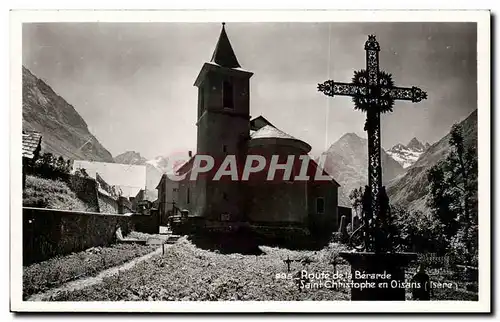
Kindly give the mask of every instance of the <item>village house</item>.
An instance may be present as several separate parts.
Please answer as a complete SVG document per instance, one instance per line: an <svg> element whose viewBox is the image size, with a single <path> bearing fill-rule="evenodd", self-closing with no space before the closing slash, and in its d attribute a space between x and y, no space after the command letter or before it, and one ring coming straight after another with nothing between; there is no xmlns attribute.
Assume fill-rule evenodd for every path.
<svg viewBox="0 0 500 322"><path fill-rule="evenodd" d="M178 182L172 180L164 173L161 178L159 183L156 188L158 191L157 207L160 218L161 223L167 224L167 218L174 214L174 208L176 207L178 200L178 192L179 186Z"/></svg>
<svg viewBox="0 0 500 322"><path fill-rule="evenodd" d="M236 181L226 180L214 181L205 176L193 181L188 176L179 183L177 201L180 208L188 211L188 217L202 219L204 228L213 229L243 225L259 233L273 235L282 232L289 236L296 234L303 234L311 236L330 236L332 231L338 228L338 183L331 177L325 180L314 180L314 174L317 169L317 163L311 159L307 172L311 179L307 181L288 180L271 182L263 180ZM197 128L197 155L210 155L216 160L222 160L228 155L234 155L240 160L245 160L246 156L251 154L264 156L269 161L273 155L279 155L280 164L285 163L288 156L300 157L308 154L312 148L309 144L282 131L262 116L252 119L250 115L250 79L254 73L242 69L235 55L223 25L212 59L204 64L194 84L198 89ZM178 175L187 174L192 170L193 157L178 170ZM292 177L298 174L294 171Z"/></svg>
<svg viewBox="0 0 500 322"><path fill-rule="evenodd" d="M22 135L22 164L23 168L22 171L23 178L22 186L24 190L26 178L26 174L40 156L42 137L40 133L33 131L27 131L23 130Z"/></svg>

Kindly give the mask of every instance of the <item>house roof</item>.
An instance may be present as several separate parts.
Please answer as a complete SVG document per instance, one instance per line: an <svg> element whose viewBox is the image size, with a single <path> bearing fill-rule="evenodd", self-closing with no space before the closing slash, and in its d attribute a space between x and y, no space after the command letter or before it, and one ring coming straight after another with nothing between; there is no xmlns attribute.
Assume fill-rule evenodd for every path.
<svg viewBox="0 0 500 322"><path fill-rule="evenodd" d="M22 157L33 159L36 153L38 153L41 149L41 144L42 136L39 132L31 131L23 131L22 134Z"/></svg>
<svg viewBox="0 0 500 322"><path fill-rule="evenodd" d="M222 27L218 42L217 43L211 61L216 63L221 66L231 68L237 68L241 67L237 59L230 43L229 39L225 30L225 23L222 23Z"/></svg>
<svg viewBox="0 0 500 322"><path fill-rule="evenodd" d="M164 173L161 178L159 183L158 184L155 189L158 190L160 189L160 186L164 185L166 180L169 180L166 182L171 182L175 184L175 181L174 181L169 178L167 173Z"/></svg>
<svg viewBox="0 0 500 322"><path fill-rule="evenodd" d="M290 139L297 140L297 139L290 135L278 129L271 125L265 125L255 132L251 134L251 139L268 138L277 138Z"/></svg>
<svg viewBox="0 0 500 322"><path fill-rule="evenodd" d="M96 181L98 184L98 190L102 193L112 197L117 197L118 195L117 187L113 186L109 184L100 176L98 172L96 172Z"/></svg>
<svg viewBox="0 0 500 322"><path fill-rule="evenodd" d="M197 155L194 155L182 165L178 168L176 172L179 174L183 174L188 173L193 169L191 168L195 157Z"/></svg>

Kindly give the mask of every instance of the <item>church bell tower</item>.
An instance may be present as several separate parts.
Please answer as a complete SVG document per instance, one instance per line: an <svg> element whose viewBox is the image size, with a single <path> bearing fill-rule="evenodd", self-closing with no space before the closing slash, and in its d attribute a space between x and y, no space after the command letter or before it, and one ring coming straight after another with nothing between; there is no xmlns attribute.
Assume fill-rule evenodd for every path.
<svg viewBox="0 0 500 322"><path fill-rule="evenodd" d="M198 89L197 130L197 154L213 156L217 166L224 160L227 155L235 155L238 160L246 154L246 145L249 135L250 128L249 99L251 73L242 69L232 48L223 23L220 35L210 62L204 64L194 84ZM199 211L202 216L214 220L220 220L237 221L242 220L242 200L243 196L239 182L231 182L229 176L220 181L202 180L197 183L197 192L202 195Z"/></svg>

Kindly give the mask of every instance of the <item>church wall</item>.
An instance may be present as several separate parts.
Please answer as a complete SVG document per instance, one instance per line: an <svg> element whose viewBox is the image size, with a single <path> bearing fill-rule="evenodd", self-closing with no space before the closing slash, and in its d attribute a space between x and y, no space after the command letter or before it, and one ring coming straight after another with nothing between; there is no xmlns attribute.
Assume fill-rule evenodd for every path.
<svg viewBox="0 0 500 322"><path fill-rule="evenodd" d="M307 216L307 212L306 197L307 191L305 182L292 182L288 183L284 182L279 183L267 182L252 184L252 190L249 195L251 204L249 210L248 219L253 222L283 223L306 224Z"/></svg>
<svg viewBox="0 0 500 322"><path fill-rule="evenodd" d="M248 135L249 131L249 119L229 114L210 112L204 115L199 122L198 145L200 154L207 154L211 156L215 159L216 164L213 172L207 176L214 175L216 170L227 155L233 155L240 156L245 150L245 139ZM225 177L224 180L207 182L205 191L196 190L204 196L201 200L205 200L206 204L198 210L205 217L215 220L220 220L222 214L230 214L230 220L240 220L243 215L243 207L241 206L245 197L241 190L241 183L230 181L229 177ZM206 174L199 174L202 176Z"/></svg>
<svg viewBox="0 0 500 322"><path fill-rule="evenodd" d="M216 182L208 182L207 187L207 201L205 211L205 215L209 220L226 221L242 221L244 220L243 216L245 211L244 204L245 195L242 191L240 182L234 182L227 180Z"/></svg>
<svg viewBox="0 0 500 322"><path fill-rule="evenodd" d="M287 223L303 225L307 225L308 210L307 209L307 181L283 181L283 169L276 172L274 181L266 181L267 171L263 171L259 178L253 179L251 177L247 184L247 192L250 199L248 205L248 217L250 221L274 223ZM262 155L270 162L272 155L280 155L280 164L285 163L287 156L292 155L299 156L305 152L292 145L288 145L287 140L273 139L262 141L262 145L253 144L249 149L247 154L255 154Z"/></svg>
<svg viewBox="0 0 500 322"><path fill-rule="evenodd" d="M338 188L334 183L320 182L310 182L308 193L308 201L309 223L312 232L332 232L338 230ZM317 204L316 202L317 198L324 198L324 211L322 214L317 212Z"/></svg>
<svg viewBox="0 0 500 322"><path fill-rule="evenodd" d="M189 180L189 173L186 178L179 182L177 198L178 201L176 203L180 209L185 209L189 211L189 216L203 216L206 200L206 182L203 180L193 181Z"/></svg>

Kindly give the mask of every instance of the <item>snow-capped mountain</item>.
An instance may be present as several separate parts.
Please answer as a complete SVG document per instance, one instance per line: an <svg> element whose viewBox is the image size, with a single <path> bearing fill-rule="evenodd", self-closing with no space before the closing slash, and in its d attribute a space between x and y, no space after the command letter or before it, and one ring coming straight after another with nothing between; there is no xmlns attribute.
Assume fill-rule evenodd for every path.
<svg viewBox="0 0 500 322"><path fill-rule="evenodd" d="M406 146L400 143L396 145L387 151L388 154L404 168L408 168L410 166L415 163L420 156L430 145L429 143L424 144L420 142L417 138L413 138Z"/></svg>
<svg viewBox="0 0 500 322"><path fill-rule="evenodd" d="M428 188L427 171L434 165L446 158L451 149L449 144L450 132L447 135L426 149L418 160L411 166L407 169L404 175L396 178L387 185L387 192L390 198L391 203L400 205L410 210L419 210L425 213L429 210L426 205L426 200L429 193ZM464 120L460 124L463 130L464 138L464 142L466 146L473 146L477 149L477 109Z"/></svg>
<svg viewBox="0 0 500 322"><path fill-rule="evenodd" d="M145 161L145 163L150 165L153 166L158 169L163 173L171 172L167 170L170 170L169 165L168 158L161 156L157 156L156 158L149 160Z"/></svg>

